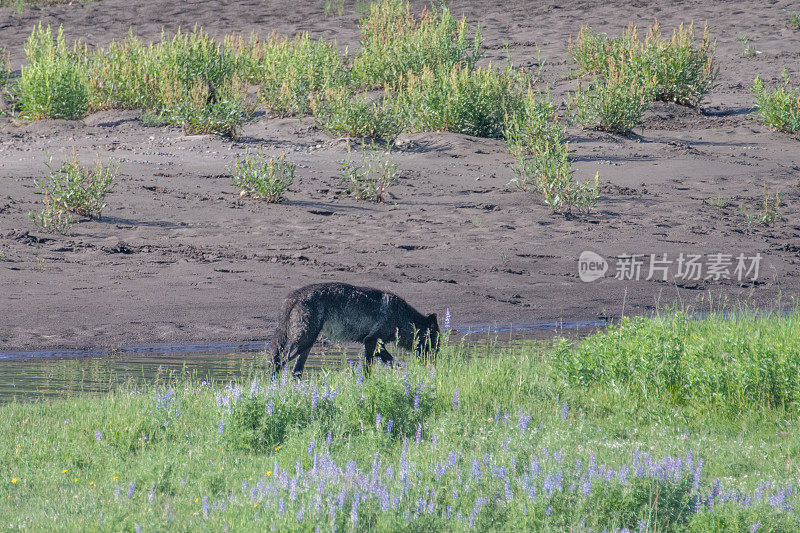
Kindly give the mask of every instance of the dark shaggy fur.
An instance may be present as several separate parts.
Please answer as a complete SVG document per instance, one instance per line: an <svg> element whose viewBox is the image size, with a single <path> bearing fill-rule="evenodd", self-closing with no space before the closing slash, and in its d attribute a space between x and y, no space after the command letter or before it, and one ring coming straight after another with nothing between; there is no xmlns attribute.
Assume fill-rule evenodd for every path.
<svg viewBox="0 0 800 533"><path fill-rule="evenodd" d="M417 356L433 355L438 351L439 331L436 314L423 315L395 294L366 287L359 287L341 283L322 283L303 287L291 293L286 299L279 324L271 340L271 353L276 372L289 361L296 358L293 371L295 376L301 376L310 349L320 334L332 340L363 343L367 370L375 355L388 364L394 359L384 346L396 341L399 346L408 350L414 350Z"/></svg>

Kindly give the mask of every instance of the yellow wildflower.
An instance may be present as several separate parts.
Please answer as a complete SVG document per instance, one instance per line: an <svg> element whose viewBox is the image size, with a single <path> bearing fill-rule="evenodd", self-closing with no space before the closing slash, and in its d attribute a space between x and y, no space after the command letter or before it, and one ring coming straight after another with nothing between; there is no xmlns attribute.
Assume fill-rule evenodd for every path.
<svg viewBox="0 0 800 533"><path fill-rule="evenodd" d="M16 483L18 482L18 478L17 477L13 477L15 478L12 478L11 482L15 484Z"/></svg>

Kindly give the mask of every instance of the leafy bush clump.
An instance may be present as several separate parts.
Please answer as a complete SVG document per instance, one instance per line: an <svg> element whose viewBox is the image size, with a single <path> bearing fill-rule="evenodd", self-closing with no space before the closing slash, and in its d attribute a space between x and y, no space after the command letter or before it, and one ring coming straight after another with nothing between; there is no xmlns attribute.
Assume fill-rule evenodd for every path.
<svg viewBox="0 0 800 533"><path fill-rule="evenodd" d="M35 181L36 185L41 188L44 195L44 208L40 213L30 215L36 224L48 230L63 232L70 226L72 213L91 218L99 218L105 206L105 197L113 188L113 182L118 166L111 163L103 164L98 157L92 168L83 168L74 152L72 157L65 160L59 168L54 170L52 166L52 156L47 164L50 174L48 181L44 182Z"/></svg>
<svg viewBox="0 0 800 533"><path fill-rule="evenodd" d="M752 91L756 99L756 106L763 123L776 130L788 133L795 133L800 131L800 87L791 87L788 72L784 68L783 75L784 85L776 88L771 92L765 88L762 80L757 75L755 79Z"/></svg>
<svg viewBox="0 0 800 533"><path fill-rule="evenodd" d="M483 137L500 137L507 117L515 115L522 106L523 98L530 82L524 72L510 68L499 72L491 67L472 69L458 66L447 69L436 69L424 68L419 75L409 73L399 79L400 89L391 96L412 130L425 131L448 131Z"/></svg>
<svg viewBox="0 0 800 533"><path fill-rule="evenodd" d="M363 95L356 94L350 87L329 88L311 100L311 109L317 123L324 129L334 133L366 139L381 140L390 140L397 136L405 127L405 120L395 102L388 98L383 98L372 100Z"/></svg>
<svg viewBox="0 0 800 533"><path fill-rule="evenodd" d="M70 51L67 46L60 26L54 42L50 26L44 29L40 23L33 31L25 46L28 63L22 67L18 88L19 96L19 105L23 115L31 119L50 118L78 119L83 117L89 109L89 80L84 66L85 50L76 43Z"/></svg>
<svg viewBox="0 0 800 533"><path fill-rule="evenodd" d="M554 104L548 97L535 98L533 93L529 92L525 99L523 110L510 121L504 133L509 150L516 160L511 170L517 175L512 181L521 191L531 189L542 194L546 203L556 212L569 213L573 208L587 212L596 204L599 193L597 175L592 186L589 182L579 183L575 181L563 125L559 122Z"/></svg>
<svg viewBox="0 0 800 533"><path fill-rule="evenodd" d="M398 77L409 73L420 74L426 69L433 71L448 71L457 65L471 71L480 56L480 29L476 30L471 43L467 36L467 25L465 19L456 20L444 4L440 9L424 10L420 16L411 15L409 3L402 0L384 0L371 4L369 14L361 21L361 40L362 50L353 62L352 71L355 82L361 86L398 86Z"/></svg>
<svg viewBox="0 0 800 533"><path fill-rule="evenodd" d="M595 76L589 84L579 81L577 90L571 95L570 104L575 110L575 117L578 122L585 126L615 133L628 133L641 123L642 116L650 107L654 92L655 84L652 78L646 78L638 69L622 63L619 68L612 63L603 77Z"/></svg>
<svg viewBox="0 0 800 533"><path fill-rule="evenodd" d="M310 109L312 97L323 94L329 89L341 89L349 83L349 72L345 69L343 59L337 50L336 43L327 43L322 40L312 41L307 34L303 34L290 41L273 34L266 42L253 48L252 56L254 61L250 80L260 86L260 99L274 112L287 115L292 114L303 115Z"/></svg>
<svg viewBox="0 0 800 533"><path fill-rule="evenodd" d="M105 49L99 51L91 58L89 67L93 84L93 107L123 107L143 109L150 119L182 126L186 133L212 133L227 136L235 136L238 125L253 112L245 102L246 90L242 77L248 70L251 60L242 46L236 47L217 43L201 29L196 28L190 33L179 32L171 38L162 33L161 42L145 46L131 34L123 43L113 42Z"/></svg>
<svg viewBox="0 0 800 533"><path fill-rule="evenodd" d="M248 149L243 158L237 157L233 166L230 170L234 184L242 189L244 193L256 199L262 199L271 203L281 202L284 198L284 194L293 181L296 165L285 161L285 154L267 159L260 149L257 154L251 155Z"/></svg>
<svg viewBox="0 0 800 533"><path fill-rule="evenodd" d="M602 79L623 74L630 81L630 72L636 72L653 84L652 100L672 101L682 105L699 106L704 96L715 86L714 81L718 73L713 60L715 42L709 38L707 25L699 42L695 36L693 24L686 26L682 24L674 30L671 39L663 38L657 20L648 30L646 38L642 41L635 26L631 25L620 37L612 38L597 34L587 26L582 28L575 42L570 41L570 50L582 74L599 75Z"/></svg>
<svg viewBox="0 0 800 533"><path fill-rule="evenodd" d="M361 200L372 200L379 203L384 202L387 188L396 182L398 175L397 166L392 159L390 153L381 154L373 148L367 157L367 150L362 153L362 164L353 163L348 145L348 158L342 165L342 173L341 178L349 193Z"/></svg>

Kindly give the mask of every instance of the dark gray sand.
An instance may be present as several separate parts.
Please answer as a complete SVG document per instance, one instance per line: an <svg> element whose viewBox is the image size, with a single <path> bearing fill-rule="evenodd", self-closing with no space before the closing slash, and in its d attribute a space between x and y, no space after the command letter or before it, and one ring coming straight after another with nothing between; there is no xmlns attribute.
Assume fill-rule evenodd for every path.
<svg viewBox="0 0 800 533"><path fill-rule="evenodd" d="M625 314L648 314L658 306L693 305L707 311L709 300L762 306L789 305L800 289L800 216L800 142L794 137L770 131L754 119L749 89L756 73L773 85L785 66L800 85L800 33L785 24L793 2L615 2L499 2L453 1L451 10L483 25L488 60L504 62L506 41L516 65L536 66L536 46L546 61L541 78L559 102L575 85L565 47L583 23L616 35L631 21L644 29L656 16L667 34L681 21L708 22L717 43L719 85L702 104L702 111L657 102L635 135L628 138L571 127L569 131L577 178L586 179L599 172L603 184L600 202L592 215L567 219L551 214L540 198L507 185L513 176L503 142L444 133L403 135L393 156L403 174L385 205L356 201L343 195L336 175L346 152L345 142L316 129L312 121L258 116L245 125L237 142L209 136L189 137L177 129L144 127L132 111L104 111L75 122L47 120L18 125L6 115L0 122L0 350L101 347L158 342L251 341L266 338L287 292L306 283L337 280L392 290L426 313L452 311L454 324L586 319L620 315L625 300ZM0 45L9 49L14 70L24 62L23 45L35 22L63 26L68 39L82 37L91 45L103 45L132 31L145 40L197 24L213 35L306 31L357 48L357 17L348 1L344 17L324 17L324 1L193 2L108 0L80 5L0 11ZM74 149L87 164L97 155L121 160L121 175L101 220L79 221L67 236L49 235L36 229L26 214L41 207L33 179L46 176L45 151L60 161ZM284 153L299 166L287 205L271 205L240 198L225 170L240 152L261 146L268 154ZM762 256L757 280L675 278L680 253L701 255L706 269L710 254L733 254L732 277L738 254ZM637 281L612 278L621 254L668 255L668 280L648 280L648 259ZM749 222L741 210L757 215L766 184L770 192L780 191L784 219L771 228ZM588 249L611 261L605 278L586 284L578 278L578 255ZM751 59L742 57L742 35L762 53Z"/></svg>

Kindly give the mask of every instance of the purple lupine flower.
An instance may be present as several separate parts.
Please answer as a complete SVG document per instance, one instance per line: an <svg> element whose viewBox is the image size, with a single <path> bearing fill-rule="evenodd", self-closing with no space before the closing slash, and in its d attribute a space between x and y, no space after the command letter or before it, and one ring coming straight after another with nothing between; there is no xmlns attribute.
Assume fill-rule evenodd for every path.
<svg viewBox="0 0 800 533"><path fill-rule="evenodd" d="M218 434L222 434L224 429L224 421L220 420L217 432Z"/></svg>
<svg viewBox="0 0 800 533"><path fill-rule="evenodd" d="M569 408L568 403L566 402L564 402L562 406L562 419L566 420L568 416Z"/></svg>
<svg viewBox="0 0 800 533"><path fill-rule="evenodd" d="M548 506L546 510L546 515L549 516L551 515L552 511L552 507L550 506Z"/></svg>
<svg viewBox="0 0 800 533"><path fill-rule="evenodd" d="M584 496L588 496L590 494L591 490L591 481L589 477L587 477L583 483L581 489Z"/></svg>
<svg viewBox="0 0 800 533"><path fill-rule="evenodd" d="M98 428L95 432L95 438L97 442L100 442L102 438L101 432Z"/></svg>
<svg viewBox="0 0 800 533"><path fill-rule="evenodd" d="M453 408L457 409L459 404L459 391L458 387L454 390L454 394L452 402Z"/></svg>
<svg viewBox="0 0 800 533"><path fill-rule="evenodd" d="M435 367L431 367L430 373L430 377L431 381L435 382L436 378L436 371Z"/></svg>
<svg viewBox="0 0 800 533"><path fill-rule="evenodd" d="M435 432L432 437L432 447L436 447L436 445L438 440L438 436Z"/></svg>
<svg viewBox="0 0 800 533"><path fill-rule="evenodd" d="M155 482L153 482L150 490L149 493L148 499L150 504L152 504L154 500L155 490Z"/></svg>
<svg viewBox="0 0 800 533"><path fill-rule="evenodd" d="M331 431L328 431L326 442L329 447L331 445L333 436Z"/></svg>
<svg viewBox="0 0 800 533"><path fill-rule="evenodd" d="M381 428L381 415L378 411L378 413L376 413L375 423L378 430L382 429Z"/></svg>
<svg viewBox="0 0 800 533"><path fill-rule="evenodd" d="M208 497L204 496L202 500L202 511L203 517L204 519L208 519L209 515L209 508Z"/></svg>
<svg viewBox="0 0 800 533"><path fill-rule="evenodd" d="M406 366L404 364L404 394L406 397L409 395L410 387L409 378L409 374Z"/></svg>
<svg viewBox="0 0 800 533"><path fill-rule="evenodd" d="M418 410L420 405L420 401L421 385L418 384L416 388L414 399L414 405L413 403L414 410Z"/></svg>
<svg viewBox="0 0 800 533"><path fill-rule="evenodd" d="M121 490L119 485L118 483L115 487L115 499L119 499L120 495L120 490Z"/></svg>
<svg viewBox="0 0 800 533"><path fill-rule="evenodd" d="M359 388L363 388L363 382L364 378L363 371L363 366L361 362L359 362L356 366L357 381Z"/></svg>
<svg viewBox="0 0 800 533"><path fill-rule="evenodd" d="M351 513L351 520L353 527L354 530L357 530L358 518L357 506L358 502L358 498L354 498L352 502Z"/></svg>
<svg viewBox="0 0 800 533"><path fill-rule="evenodd" d="M315 445L315 439L314 441L313 437L309 443L308 450L308 454L309 456L313 456Z"/></svg>
<svg viewBox="0 0 800 533"><path fill-rule="evenodd" d="M418 424L415 437L415 441L417 445L419 445L421 440L422 427L421 424Z"/></svg>
<svg viewBox="0 0 800 533"><path fill-rule="evenodd" d="M444 328L445 330L449 330L451 326L451 317L450 310L451 309L447 308L445 313L444 324Z"/></svg>
<svg viewBox="0 0 800 533"><path fill-rule="evenodd" d="M318 389L316 385L315 384L311 392L311 410L313 411L316 409L318 401Z"/></svg>
<svg viewBox="0 0 800 533"><path fill-rule="evenodd" d="M387 425L386 431L387 435L390 435L392 431L393 425L393 420L391 419L388 420Z"/></svg>
<svg viewBox="0 0 800 533"><path fill-rule="evenodd" d="M301 507L297 515L297 522L300 523L303 521L304 515L304 509Z"/></svg>
<svg viewBox="0 0 800 533"><path fill-rule="evenodd" d="M128 488L128 493L127 491L128 498L132 498L135 488L135 480L134 480L132 481L131 481Z"/></svg>
<svg viewBox="0 0 800 533"><path fill-rule="evenodd" d="M267 413L270 416L272 416L274 408L274 402L270 402L266 405Z"/></svg>
<svg viewBox="0 0 800 533"><path fill-rule="evenodd" d="M285 503L283 498L281 497L279 500L279 515L281 516L285 515Z"/></svg>
<svg viewBox="0 0 800 533"><path fill-rule="evenodd" d="M480 464L477 459L473 459L471 465L471 477L479 484L481 480L481 475Z"/></svg>
<svg viewBox="0 0 800 533"><path fill-rule="evenodd" d="M761 524L761 522L759 521L751 525L749 531L750 533L754 533L760 528Z"/></svg>
<svg viewBox="0 0 800 533"><path fill-rule="evenodd" d="M141 525L137 524L135 527L135 533L141 533L142 527L141 529Z"/></svg>
<svg viewBox="0 0 800 533"><path fill-rule="evenodd" d="M257 379L253 379L252 383L251 381L250 396L251 398L258 394L259 390L259 384Z"/></svg>

